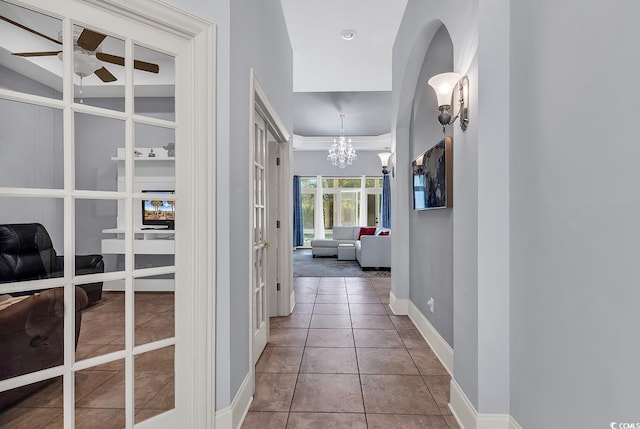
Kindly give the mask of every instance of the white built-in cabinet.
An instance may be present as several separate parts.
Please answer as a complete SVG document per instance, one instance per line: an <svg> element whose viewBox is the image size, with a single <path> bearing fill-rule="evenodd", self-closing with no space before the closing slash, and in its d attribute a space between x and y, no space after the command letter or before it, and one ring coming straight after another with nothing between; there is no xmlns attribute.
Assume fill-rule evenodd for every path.
<svg viewBox="0 0 640 429"><path fill-rule="evenodd" d="M134 159L134 168L133 193L139 193L145 191L175 190L175 156L169 156L168 151L162 147L144 148L136 147ZM145 227L142 223L142 203L140 199L133 207L133 232L134 236L133 249L135 255L175 255L175 231L161 227ZM111 236L101 240L101 253L106 254L124 255L125 251L125 238L126 210L124 201L118 201L117 218L117 228L105 229L101 233ZM173 290L173 279L141 279L136 286L138 290L163 291ZM120 193L125 190L125 148L118 148L116 156L111 158L117 165L117 189ZM124 287L114 283L109 289Z"/></svg>

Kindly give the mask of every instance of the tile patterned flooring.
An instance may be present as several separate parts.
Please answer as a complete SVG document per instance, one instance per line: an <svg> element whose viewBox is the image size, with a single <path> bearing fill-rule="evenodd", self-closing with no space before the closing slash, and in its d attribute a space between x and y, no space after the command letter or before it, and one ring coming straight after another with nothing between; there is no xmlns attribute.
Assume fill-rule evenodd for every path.
<svg viewBox="0 0 640 429"><path fill-rule="evenodd" d="M75 420L77 429L122 429L125 421L125 403L124 360L119 360L77 372L75 378L75 391L76 403ZM136 355L134 387L135 423L140 422L174 407L174 346ZM124 349L124 293L105 292L101 301L83 311L80 334L76 354L76 361ZM63 429L62 379L58 378L52 383L26 397L22 400L0 412L0 429ZM174 336L174 293L135 293L136 322L135 335L137 345Z"/></svg>
<svg viewBox="0 0 640 429"><path fill-rule="evenodd" d="M256 366L256 390L253 402L244 422L242 429L347 429L460 429L448 408L450 377L408 317L393 315L388 305L390 278L328 278L296 277L294 283L297 304L291 317L271 318L270 340Z"/></svg>

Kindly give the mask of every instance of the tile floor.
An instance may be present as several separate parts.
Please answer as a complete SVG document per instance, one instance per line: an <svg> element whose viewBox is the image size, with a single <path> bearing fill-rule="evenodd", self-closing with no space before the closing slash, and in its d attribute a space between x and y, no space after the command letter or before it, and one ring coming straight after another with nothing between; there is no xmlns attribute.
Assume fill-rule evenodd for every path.
<svg viewBox="0 0 640 429"><path fill-rule="evenodd" d="M77 372L75 378L76 429L120 429L124 426L125 406L124 360L119 360ZM174 346L138 355L135 360L134 397L136 423L140 422L174 407ZM76 361L124 349L124 294L115 292L105 292L101 301L83 311L80 334L76 354ZM63 429L62 378L58 379L0 412L0 429ZM174 298L172 293L135 293L136 320L135 335L137 345L174 336Z"/></svg>
<svg viewBox="0 0 640 429"><path fill-rule="evenodd" d="M450 377L408 317L393 315L388 305L390 278L350 278L338 277L324 278L296 277L294 284L297 304L291 317L271 318L269 342L256 366L256 390L253 402L242 429L327 428L374 429L459 429L448 408Z"/></svg>

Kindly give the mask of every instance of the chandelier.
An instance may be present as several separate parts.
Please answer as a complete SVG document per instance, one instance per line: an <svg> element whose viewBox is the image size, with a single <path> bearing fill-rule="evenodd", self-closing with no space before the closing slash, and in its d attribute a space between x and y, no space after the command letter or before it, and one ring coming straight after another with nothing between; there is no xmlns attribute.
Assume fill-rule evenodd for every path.
<svg viewBox="0 0 640 429"><path fill-rule="evenodd" d="M338 166L340 168L344 168L348 165L352 165L353 160L357 158L356 152L351 143L351 139L346 139L344 136L344 114L340 114L341 121L340 136L338 139L334 139L332 146L329 150L328 160L331 161L334 166Z"/></svg>

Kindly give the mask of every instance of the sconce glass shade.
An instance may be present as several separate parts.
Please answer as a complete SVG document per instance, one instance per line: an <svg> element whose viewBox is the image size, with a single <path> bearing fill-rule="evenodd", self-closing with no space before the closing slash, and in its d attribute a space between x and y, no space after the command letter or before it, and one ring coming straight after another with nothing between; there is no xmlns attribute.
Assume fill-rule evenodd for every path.
<svg viewBox="0 0 640 429"><path fill-rule="evenodd" d="M461 77L458 73L449 72L436 75L428 79L428 84L436 91L438 106L451 105L452 93L459 81Z"/></svg>
<svg viewBox="0 0 640 429"><path fill-rule="evenodd" d="M389 161L392 155L392 153L390 152L384 152L382 153L378 153L378 157L380 158L381 164L383 168L389 166Z"/></svg>

